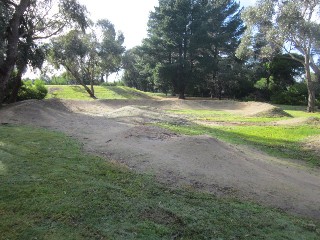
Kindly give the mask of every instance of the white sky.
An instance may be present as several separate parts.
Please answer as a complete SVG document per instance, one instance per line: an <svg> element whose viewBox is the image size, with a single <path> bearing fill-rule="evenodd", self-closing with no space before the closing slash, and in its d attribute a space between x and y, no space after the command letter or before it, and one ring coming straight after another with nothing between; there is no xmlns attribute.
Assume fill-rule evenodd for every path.
<svg viewBox="0 0 320 240"><path fill-rule="evenodd" d="M80 3L86 6L90 14L90 16L94 21L105 18L111 21L115 26L116 30L119 30L123 32L125 37L125 46L129 49L140 44L143 38L147 37L147 24L150 11L153 11L155 6L158 4L158 0L79 0ZM240 0L241 6L248 6L254 4L255 0Z"/></svg>

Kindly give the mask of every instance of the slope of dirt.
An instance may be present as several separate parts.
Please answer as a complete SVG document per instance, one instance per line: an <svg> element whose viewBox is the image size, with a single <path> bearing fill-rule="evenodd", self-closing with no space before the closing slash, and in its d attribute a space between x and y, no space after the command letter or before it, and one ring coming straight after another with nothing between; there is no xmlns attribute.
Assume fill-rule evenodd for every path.
<svg viewBox="0 0 320 240"><path fill-rule="evenodd" d="M274 122L274 124L279 125L306 125L304 124L311 125L320 125L320 118L314 117L310 117L306 118L302 117L300 118L296 118L284 120Z"/></svg>
<svg viewBox="0 0 320 240"><path fill-rule="evenodd" d="M281 117L292 117L292 116L281 109L282 108L276 107L268 104L262 108L257 109L256 111L252 113L246 114L246 116L255 117L268 117L272 118Z"/></svg>
<svg viewBox="0 0 320 240"><path fill-rule="evenodd" d="M91 102L49 100L51 101L29 101L7 106L0 110L0 123L24 124L62 131L82 142L85 150L90 152L124 164L135 170L154 174L159 180L171 185L187 186L209 191L219 195L226 194L255 201L291 212L320 219L320 174L315 170L311 170L298 163L293 164L283 160L274 158L252 149L227 144L208 136L181 136L162 129L144 124L152 121L177 121L183 124L187 123L175 116L166 114L162 109L173 109L177 107L189 109L228 109L232 111L250 112L250 107L256 108L260 103L240 103L229 101L222 102L210 101L176 101L172 100L160 101L145 100L141 101L101 101Z"/></svg>

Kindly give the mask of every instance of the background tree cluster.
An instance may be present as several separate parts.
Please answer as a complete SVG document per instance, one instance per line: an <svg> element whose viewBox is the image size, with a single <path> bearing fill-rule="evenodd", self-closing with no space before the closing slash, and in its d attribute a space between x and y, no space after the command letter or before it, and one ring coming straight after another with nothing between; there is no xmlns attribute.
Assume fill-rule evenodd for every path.
<svg viewBox="0 0 320 240"><path fill-rule="evenodd" d="M128 86L137 88L144 91L158 91L166 93L178 94L180 98L184 98L185 93L191 96L209 96L219 98L223 97L265 101L272 101L276 103L284 103L309 104L308 111L315 111L316 98L319 93L316 82L319 77L319 68L316 61L318 57L319 41L319 2L315 0L309 1L292 0L288 1L259 0L255 6L242 9L236 1L230 0L211 1L207 0L159 0L159 5L150 15L148 27L148 36L141 45L126 52L124 59L124 72L123 81ZM278 96L284 97L282 101Z"/></svg>
<svg viewBox="0 0 320 240"><path fill-rule="evenodd" d="M241 35L244 29L240 17L240 11L239 4L233 0L216 1L200 0L160 0L159 5L150 15L148 26L148 38L146 38L141 46L132 50L126 54L124 67L125 71L123 80L129 86L137 87L142 90L158 90L180 95L178 97L184 99L185 93L199 95L210 92L213 95L221 97L222 93L228 91L232 88L238 88L237 84L238 80L241 76L241 68L235 56L235 51L239 43Z"/></svg>
<svg viewBox="0 0 320 240"><path fill-rule="evenodd" d="M71 30L66 34L53 39L52 39L50 48L49 57L50 62L58 68L61 66L72 76L76 83L83 86L91 97L95 99L94 86L95 85L105 81L111 73L119 71L121 64L121 57L125 49L122 45L124 41L124 37L122 33L116 33L115 29L113 24L107 20L100 20L95 24L95 28L88 33L77 30ZM90 84L90 88L86 86Z"/></svg>
<svg viewBox="0 0 320 240"><path fill-rule="evenodd" d="M22 84L21 79L28 65L34 68L40 68L45 58L46 49L42 43L44 39L47 39L59 33L66 27L78 27L84 30L88 25L88 21L86 15L86 9L75 0L4 0L0 2L0 10L1 14L0 21L0 38L1 42L0 49L0 102L7 101L14 102L16 99L20 88Z"/></svg>
<svg viewBox="0 0 320 240"><path fill-rule="evenodd" d="M1 0L0 5L0 102L13 102L18 99L19 91L24 89L31 84L24 84L21 79L28 67L41 69L43 64L46 59L57 67L60 66L64 67L68 74L79 84L83 85L93 98L94 96L93 84L90 90L86 85L95 81L103 81L109 75L114 72L118 71L121 65L121 57L125 49L123 48L124 37L122 33L117 33L112 23L107 20L100 20L94 25L87 16L86 8L76 0Z"/></svg>
<svg viewBox="0 0 320 240"><path fill-rule="evenodd" d="M145 91L158 92L175 95L182 99L187 95L192 96L267 101L284 104L308 104L308 111L315 111L319 95L320 69L319 65L320 31L319 16L320 0L290 0L286 1L258 0L255 6L242 9L236 0L159 0L159 4L150 14L148 25L148 35L139 46L125 51L123 34L116 31L114 25L109 20L100 20L94 23L88 18L86 8L79 4L77 0L1 0L0 8L0 103L20 100L19 91L25 95L33 89L43 90L43 86L32 89L30 83L23 83L22 77L28 67L43 69L42 65L46 60L46 65L52 65L59 69L58 77L44 78L48 82L66 83L82 85L91 97L95 98L94 85L106 82L112 73L124 70L122 81L125 85ZM40 96L44 94L32 94Z"/></svg>
<svg viewBox="0 0 320 240"><path fill-rule="evenodd" d="M243 13L242 16L246 26L246 30L238 50L237 54L239 58L251 57L257 54L255 48L260 42L258 57L272 60L280 52L285 54L289 59L294 61L304 67L305 77L307 85L308 95L308 111L315 112L316 96L317 90L316 86L320 79L320 69L317 60L319 58L320 42L320 32L319 15L320 0L291 0L287 1L259 0L255 6L247 8ZM312 72L315 74L316 78L312 78Z"/></svg>

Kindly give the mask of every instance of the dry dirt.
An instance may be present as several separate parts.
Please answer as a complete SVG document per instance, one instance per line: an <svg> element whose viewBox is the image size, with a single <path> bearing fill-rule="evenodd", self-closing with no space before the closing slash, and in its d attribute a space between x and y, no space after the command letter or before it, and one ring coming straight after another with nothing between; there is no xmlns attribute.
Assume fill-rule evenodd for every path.
<svg viewBox="0 0 320 240"><path fill-rule="evenodd" d="M245 115L256 115L271 110L273 106L261 103L244 103L229 101L208 101L204 100L192 101L168 100L115 100L93 101L48 100L44 101L27 101L4 107L0 111L0 123L24 124L61 131L83 143L84 149L89 152L126 165L130 168L140 172L144 172L155 175L160 181L172 186L179 186L198 189L212 192L218 195L238 197L271 206L293 213L314 218L320 219L320 176L319 169L310 169L301 162L274 158L251 148L227 144L209 136L182 136L160 128L146 124L152 122L173 122L177 124L188 124L187 120L175 115L166 113L165 109L205 109L222 110ZM311 138L310 142L319 141Z"/></svg>

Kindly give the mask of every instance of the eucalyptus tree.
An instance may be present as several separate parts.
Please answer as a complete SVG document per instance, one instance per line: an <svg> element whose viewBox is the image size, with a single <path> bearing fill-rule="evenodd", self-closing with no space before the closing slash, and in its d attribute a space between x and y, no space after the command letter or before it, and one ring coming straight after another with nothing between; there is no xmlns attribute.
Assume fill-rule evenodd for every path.
<svg viewBox="0 0 320 240"><path fill-rule="evenodd" d="M97 22L96 27L99 32L101 32L101 37L97 36L100 41L98 52L101 61L100 65L101 69L101 81L107 81L108 77L111 73L117 72L121 69L122 63L122 57L125 51L125 47L123 46L124 42L124 36L122 32L116 32L115 27L110 21L106 19L102 19Z"/></svg>
<svg viewBox="0 0 320 240"><path fill-rule="evenodd" d="M0 58L0 104L9 94L8 86L11 80L15 83L12 84L19 87L19 82L22 74L28 64L38 67L43 59L43 52L40 47L42 40L49 38L61 32L66 27L73 27L75 24L84 30L88 25L88 21L86 15L86 9L75 0L4 0L0 2L1 11L0 22L1 33L0 34L1 43ZM10 80L11 77L16 70L15 77Z"/></svg>
<svg viewBox="0 0 320 240"><path fill-rule="evenodd" d="M320 33L319 14L320 0L288 0L284 1L264 0L259 0L255 6L249 7L243 12L242 17L247 28L237 52L237 56L242 57L252 55L253 51L252 47L255 36L260 35L267 44L261 48L261 55L265 56L269 56L273 54L275 49L280 49L292 59L304 65L306 80L308 88L308 106L307 110L310 112L315 112L315 86L316 82L311 79L311 72L314 71L317 76L317 80L320 81L320 69L316 62L318 56L320 44ZM301 54L303 59L299 58L295 53Z"/></svg>
<svg viewBox="0 0 320 240"><path fill-rule="evenodd" d="M103 25L101 30L93 29L88 33L78 30L71 30L66 34L52 39L51 41L49 53L49 61L58 68L63 67L68 73L72 75L76 82L85 88L85 89L92 98L96 98L94 90L94 85L101 80L101 76L115 72L120 68L121 61L124 48L122 45L124 41L124 37L120 32L118 37L114 33L114 26L107 20L99 20L99 26ZM102 33L100 37L97 32ZM90 83L90 88L86 85Z"/></svg>

